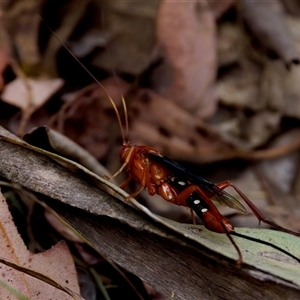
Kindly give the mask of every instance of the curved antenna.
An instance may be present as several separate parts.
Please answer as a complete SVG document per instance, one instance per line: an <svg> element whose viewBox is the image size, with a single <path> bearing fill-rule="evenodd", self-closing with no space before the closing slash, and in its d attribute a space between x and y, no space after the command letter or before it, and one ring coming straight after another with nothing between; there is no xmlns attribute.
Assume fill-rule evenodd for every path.
<svg viewBox="0 0 300 300"><path fill-rule="evenodd" d="M120 92L120 97L121 97L124 114L125 122L125 139L123 139L123 144L129 143L129 129L128 114L126 102L122 94ZM119 91L121 91L120 87L120 83L117 76L113 62L112 55L110 50L106 43L105 42L105 47L107 52L110 57L112 66L112 72L114 76L116 82L119 88ZM103 28L105 28L106 27L104 23L105 21L105 17L103 9L101 12L102 24Z"/></svg>
<svg viewBox="0 0 300 300"><path fill-rule="evenodd" d="M123 140L124 143L129 142L129 129L128 114L126 102L123 96L121 96L122 102L125 118L125 140Z"/></svg>
<svg viewBox="0 0 300 300"><path fill-rule="evenodd" d="M121 96L123 108L124 108L125 116L126 135L125 135L119 111L114 101L109 94L105 88L99 81L80 61L75 55L64 43L59 37L49 26L42 17L40 14L41 19L44 23L51 32L62 45L68 52L91 77L102 89L105 93L109 100L116 114L121 133L122 137L123 143L124 144L128 143L128 124L127 109L125 100L123 96Z"/></svg>
<svg viewBox="0 0 300 300"><path fill-rule="evenodd" d="M125 99L121 93L120 94L120 95L122 103L124 113L125 123L125 135L123 139L123 143L128 143L129 139L129 127L128 116L128 112L126 103ZM118 88L119 86L119 91L121 90L120 87L120 83L114 67L112 67L112 72L116 81ZM106 45L106 50L110 57L112 57L111 53L108 47ZM103 18L104 20L104 17Z"/></svg>

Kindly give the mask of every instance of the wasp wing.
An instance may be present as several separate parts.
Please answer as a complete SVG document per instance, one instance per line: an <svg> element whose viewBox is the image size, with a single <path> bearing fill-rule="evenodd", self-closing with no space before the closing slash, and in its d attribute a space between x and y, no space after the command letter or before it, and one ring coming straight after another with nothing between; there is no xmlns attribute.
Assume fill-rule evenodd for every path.
<svg viewBox="0 0 300 300"><path fill-rule="evenodd" d="M241 204L239 200L238 200L234 197L225 191L219 188L215 185L214 190L215 188L215 194L211 199L211 200L216 201L222 205L225 205L229 207L245 213L247 212L247 209Z"/></svg>
<svg viewBox="0 0 300 300"><path fill-rule="evenodd" d="M159 164L163 167L169 172L169 176L174 178L178 181L190 185L196 185L212 200L242 212L247 212L246 208L234 197L225 191L221 189L216 185L200 176L196 175L192 172L170 159L168 157L153 153L149 153L149 160ZM184 189L184 187L181 188Z"/></svg>

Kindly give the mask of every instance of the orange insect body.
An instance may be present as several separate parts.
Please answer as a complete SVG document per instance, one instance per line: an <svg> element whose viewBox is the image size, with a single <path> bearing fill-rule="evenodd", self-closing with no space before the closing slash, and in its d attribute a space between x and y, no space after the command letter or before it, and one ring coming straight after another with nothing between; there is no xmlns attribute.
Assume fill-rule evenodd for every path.
<svg viewBox="0 0 300 300"><path fill-rule="evenodd" d="M172 182L173 174L166 168L160 164L153 161L148 155L153 154L163 157L158 151L148 146L140 146L132 145L128 142L125 142L120 151L120 160L129 176L121 186L121 188L125 188L132 179L142 187L130 196L134 197L145 187L150 195L158 194L165 200L176 205L190 207L186 201L194 191L206 197L210 196L195 185L189 185L182 191L180 191L174 187L174 184L169 184ZM214 204L210 201L206 202L208 206L203 213L201 218L206 228L217 233L228 233L234 231L234 228L228 219L222 216Z"/></svg>
<svg viewBox="0 0 300 300"><path fill-rule="evenodd" d="M152 148L147 146L132 146L127 143L121 148L120 155L120 159L122 164L126 164L126 170L130 177L129 178L134 180L138 183L143 187L145 187L150 195L158 194L164 199L175 204L187 206L183 203L178 203L177 194L173 187L168 184L165 180L169 175L167 170L160 165L149 160L149 153L160 154L159 152Z"/></svg>

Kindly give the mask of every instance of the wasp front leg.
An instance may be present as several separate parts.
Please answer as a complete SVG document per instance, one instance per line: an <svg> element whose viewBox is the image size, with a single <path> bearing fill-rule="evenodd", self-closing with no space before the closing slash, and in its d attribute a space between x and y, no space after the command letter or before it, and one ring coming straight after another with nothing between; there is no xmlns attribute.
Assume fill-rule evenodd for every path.
<svg viewBox="0 0 300 300"><path fill-rule="evenodd" d="M139 169L135 169L134 175L135 176L131 175L130 168L128 172L130 174L129 175L127 179L121 184L120 188L125 188L129 183L133 178L134 180L140 184L140 188L130 195L128 198L134 198L144 189L142 188L146 188L149 194L153 195L157 193L157 189L155 184L151 180L151 175L150 164L148 160L149 159L143 159L143 163L138 166L142 166L143 167Z"/></svg>

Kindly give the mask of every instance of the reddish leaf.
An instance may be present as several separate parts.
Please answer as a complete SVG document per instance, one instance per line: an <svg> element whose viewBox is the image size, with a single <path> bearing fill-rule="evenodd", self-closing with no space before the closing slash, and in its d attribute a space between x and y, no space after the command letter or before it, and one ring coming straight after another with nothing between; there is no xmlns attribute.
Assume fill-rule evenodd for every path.
<svg viewBox="0 0 300 300"><path fill-rule="evenodd" d="M15 264L32 270L40 273L48 277L63 286L79 294L79 289L74 262L68 248L65 243L60 243L45 252L37 254L33 254L28 251L21 238L14 224L5 200L0 194L0 232L0 248L1 258L9 261ZM6 283L11 287L31 299L73 299L65 293L42 281L32 277L5 265L1 265L1 271L0 280ZM0 288L0 299L11 299L11 294L7 289Z"/></svg>
<svg viewBox="0 0 300 300"><path fill-rule="evenodd" d="M34 110L42 106L63 84L63 79L23 79L18 78L6 85L2 94L2 100L10 104L19 108L24 111L28 110L29 108Z"/></svg>
<svg viewBox="0 0 300 300"><path fill-rule="evenodd" d="M178 104L188 110L202 117L207 117L214 113L216 106L216 98L214 94L213 89L216 73L216 62L215 19L206 2L207 1L191 1L175 2L166 0L161 3L158 13L157 22L157 29L158 41L163 53L165 60L165 64L162 68L161 73L156 75L155 84L155 90L165 97L173 99Z"/></svg>

